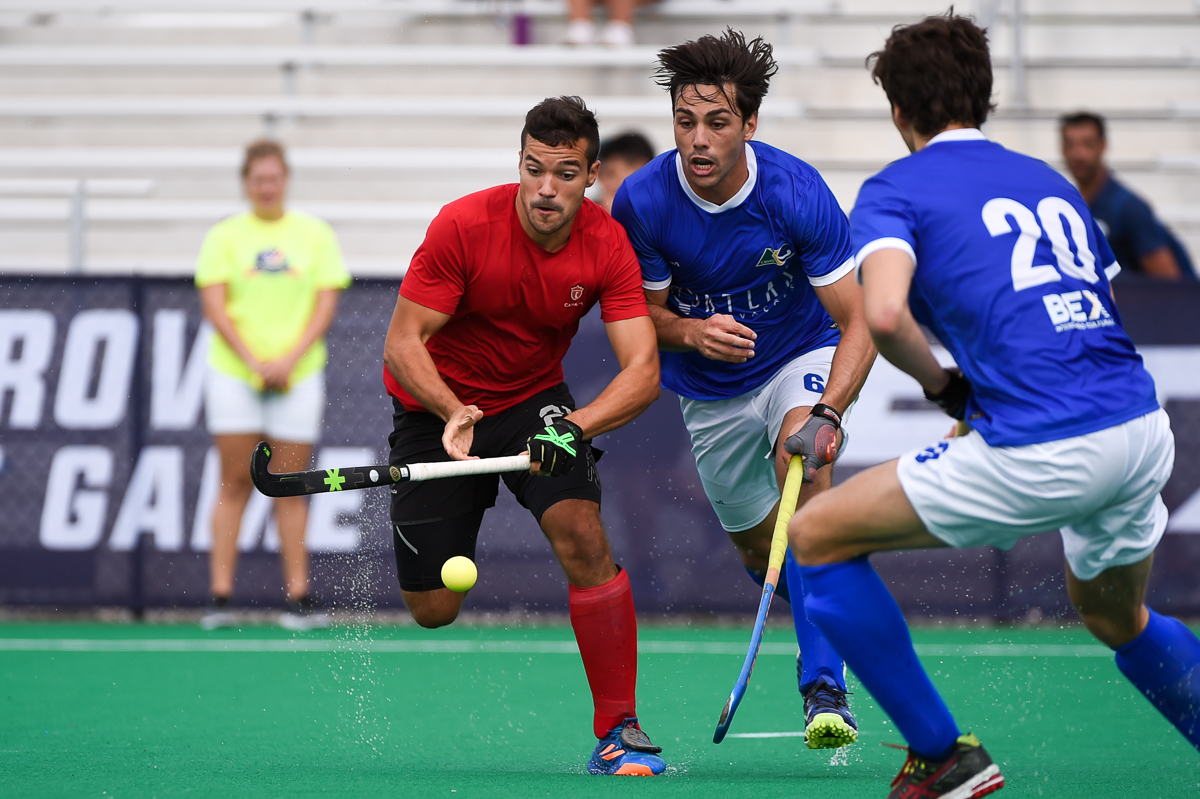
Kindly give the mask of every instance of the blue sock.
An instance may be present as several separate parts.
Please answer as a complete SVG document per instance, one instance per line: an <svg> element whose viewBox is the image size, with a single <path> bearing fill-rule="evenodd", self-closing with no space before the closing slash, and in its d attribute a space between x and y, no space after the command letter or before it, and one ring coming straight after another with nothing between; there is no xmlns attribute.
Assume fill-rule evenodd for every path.
<svg viewBox="0 0 1200 799"><path fill-rule="evenodd" d="M905 621L896 602L865 556L847 562L815 567L799 567L803 581L804 603L808 616L825 635L862 683L893 721L914 752L930 760L943 760L951 754L959 733L958 727L945 704L917 659Z"/></svg>
<svg viewBox="0 0 1200 799"><path fill-rule="evenodd" d="M1116 650L1116 663L1119 669L1184 736L1195 747L1200 750L1200 641L1181 621L1150 611L1150 619L1146 628L1137 638Z"/></svg>
<svg viewBox="0 0 1200 799"><path fill-rule="evenodd" d="M790 603L800 652L798 680L801 693L820 677L841 689L846 690L843 661L828 641L807 617L799 594L796 603L790 599L789 583L802 586L803 582L799 570L789 549L774 594ZM765 581L765 575L760 575L746 567L747 574L761 587Z"/></svg>
<svg viewBox="0 0 1200 799"><path fill-rule="evenodd" d="M798 677L799 689L803 694L818 678L846 691L844 663L832 645L807 616L803 599L803 580L799 566L795 561L789 547L781 577L798 589L796 600L791 602L791 610L801 657L798 666Z"/></svg>

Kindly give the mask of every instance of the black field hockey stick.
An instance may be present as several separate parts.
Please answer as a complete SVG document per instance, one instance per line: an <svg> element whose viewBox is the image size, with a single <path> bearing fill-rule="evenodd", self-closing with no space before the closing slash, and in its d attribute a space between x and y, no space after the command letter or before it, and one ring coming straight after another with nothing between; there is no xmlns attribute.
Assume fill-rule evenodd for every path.
<svg viewBox="0 0 1200 799"><path fill-rule="evenodd" d="M269 497L285 497L387 486L404 482L418 482L449 477L522 471L531 468L528 452L513 456L468 460L411 464L399 466L380 465L326 469L289 473L273 473L269 471L271 448L267 442L260 442L256 447L251 458L250 469L252 480L258 491Z"/></svg>

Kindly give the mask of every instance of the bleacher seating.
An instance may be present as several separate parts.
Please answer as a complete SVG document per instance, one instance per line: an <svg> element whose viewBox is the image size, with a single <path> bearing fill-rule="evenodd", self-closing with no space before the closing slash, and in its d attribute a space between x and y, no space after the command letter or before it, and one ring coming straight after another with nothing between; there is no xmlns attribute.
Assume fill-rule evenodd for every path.
<svg viewBox="0 0 1200 799"><path fill-rule="evenodd" d="M669 105L650 78L656 49L730 25L776 43L781 69L763 110L760 137L818 165L847 209L863 179L905 150L888 122L887 103L862 66L892 25L945 9L908 0L669 0L644 8L637 25L638 46L629 49L563 48L564 4L558 0L81 0L6 0L0 11L0 271L61 272L68 268L72 187L86 179L86 271L187 274L206 228L242 206L237 172L242 144L264 134L280 137L292 150L292 205L328 217L339 233L351 270L360 275L400 275L439 205L470 191L515 179L519 124L528 107L546 95L580 94L599 112L604 134L639 128L662 150L671 146ZM986 131L1001 142L1058 164L1056 117L1086 107L1111 117L1110 163L1175 227L1196 257L1200 250L1200 3L1195 0L1020 0L1021 16L1013 17L1014 0L978 0L957 6L991 23L999 111ZM531 19L534 44L514 47L512 19L521 14Z"/></svg>

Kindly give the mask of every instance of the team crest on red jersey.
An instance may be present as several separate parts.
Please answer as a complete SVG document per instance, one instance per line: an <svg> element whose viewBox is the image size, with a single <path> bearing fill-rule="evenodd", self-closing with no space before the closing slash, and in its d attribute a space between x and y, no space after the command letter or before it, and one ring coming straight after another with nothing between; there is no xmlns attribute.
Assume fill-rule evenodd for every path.
<svg viewBox="0 0 1200 799"><path fill-rule="evenodd" d="M581 284L577 284L570 289L570 297L573 302L579 301L584 292L584 288Z"/></svg>

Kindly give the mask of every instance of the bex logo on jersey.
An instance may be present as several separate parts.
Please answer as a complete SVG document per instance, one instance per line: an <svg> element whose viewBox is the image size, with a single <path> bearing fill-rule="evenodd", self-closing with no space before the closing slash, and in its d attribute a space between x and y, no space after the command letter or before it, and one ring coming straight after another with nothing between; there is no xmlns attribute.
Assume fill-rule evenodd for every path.
<svg viewBox="0 0 1200 799"><path fill-rule="evenodd" d="M1056 332L1062 332L1066 330L1084 330L1110 326L1115 324L1111 315L1104 306L1097 294L1089 290L1045 294L1042 299L1047 312ZM1085 300L1088 304L1088 309L1083 308Z"/></svg>
<svg viewBox="0 0 1200 799"><path fill-rule="evenodd" d="M776 249L766 248L758 260L756 267L771 266L783 266L795 253L794 249L786 243Z"/></svg>

